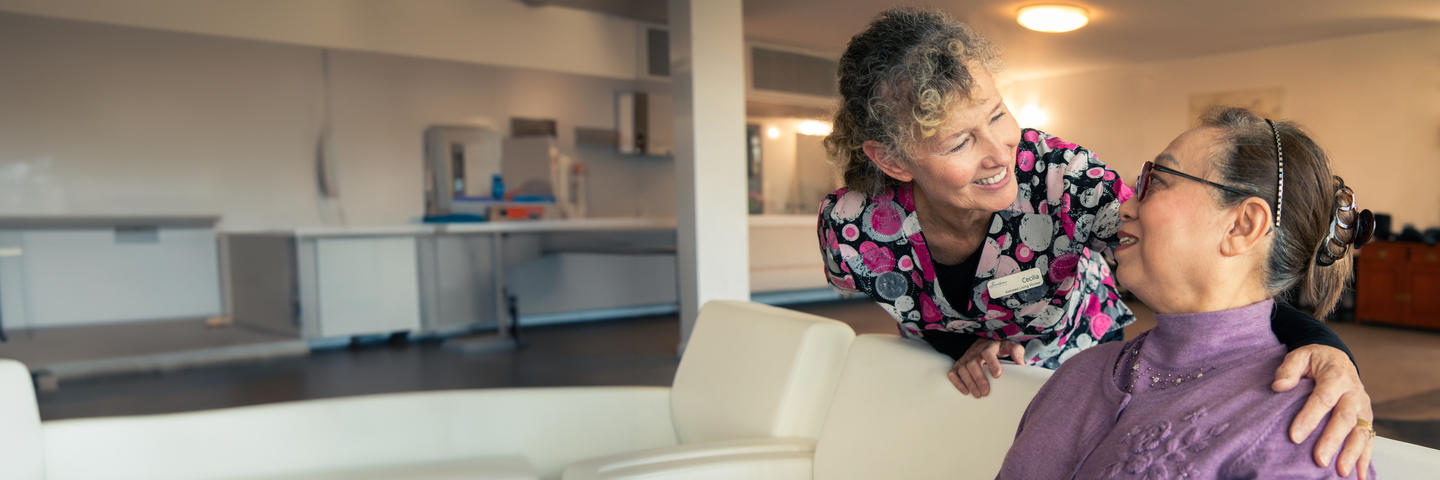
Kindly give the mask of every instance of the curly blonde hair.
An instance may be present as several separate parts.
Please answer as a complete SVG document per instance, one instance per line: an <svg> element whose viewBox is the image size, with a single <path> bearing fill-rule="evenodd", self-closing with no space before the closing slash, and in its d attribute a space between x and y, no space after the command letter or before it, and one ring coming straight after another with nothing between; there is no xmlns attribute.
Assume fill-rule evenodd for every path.
<svg viewBox="0 0 1440 480"><path fill-rule="evenodd" d="M974 83L969 64L977 63L993 73L1003 68L997 47L970 27L937 11L906 7L885 10L863 31L852 38L840 60L837 75L842 101L835 115L833 131L825 140L827 151L841 172L847 188L873 195L901 184L876 167L863 152L864 141L879 141L889 153L906 162L920 143L936 134L957 100L971 98Z"/></svg>

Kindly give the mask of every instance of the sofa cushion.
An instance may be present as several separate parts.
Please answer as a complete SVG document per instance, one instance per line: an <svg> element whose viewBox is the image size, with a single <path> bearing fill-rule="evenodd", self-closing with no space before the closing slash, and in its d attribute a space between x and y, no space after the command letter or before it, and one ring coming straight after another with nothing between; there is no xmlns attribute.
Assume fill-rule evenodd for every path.
<svg viewBox="0 0 1440 480"><path fill-rule="evenodd" d="M1433 478L1436 472L1440 472L1440 451L1408 443L1381 437L1375 437L1372 463L1375 468L1377 476L1389 478Z"/></svg>
<svg viewBox="0 0 1440 480"><path fill-rule="evenodd" d="M578 387L564 388L485 389L400 393L293 402L173 414L52 421L44 424L45 461L49 480L131 479L184 480L286 477L308 472L385 470L395 465L440 464L476 458L522 457L543 477L558 477L565 465L587 458L675 444L668 408L668 389L653 387Z"/></svg>
<svg viewBox="0 0 1440 480"><path fill-rule="evenodd" d="M952 361L923 343L894 336L867 334L856 339L850 350L836 394L815 451L815 478L829 480L890 478L925 479L992 478L998 472L1026 406L1052 372L1042 368L1005 364L1000 379L992 379L991 394L981 400L960 394L945 376Z"/></svg>
<svg viewBox="0 0 1440 480"><path fill-rule="evenodd" d="M678 368L672 391L672 412L680 442L687 443L766 437L816 438L854 333L848 325L831 319L750 302L712 301L704 305Z"/></svg>

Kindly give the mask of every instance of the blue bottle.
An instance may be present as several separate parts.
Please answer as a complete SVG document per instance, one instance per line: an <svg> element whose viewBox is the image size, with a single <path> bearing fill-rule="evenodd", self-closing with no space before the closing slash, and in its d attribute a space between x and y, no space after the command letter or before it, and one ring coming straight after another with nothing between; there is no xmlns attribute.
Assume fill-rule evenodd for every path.
<svg viewBox="0 0 1440 480"><path fill-rule="evenodd" d="M494 200L500 200L504 198L504 191L505 187L500 173L495 173L492 178L492 188L491 195Z"/></svg>

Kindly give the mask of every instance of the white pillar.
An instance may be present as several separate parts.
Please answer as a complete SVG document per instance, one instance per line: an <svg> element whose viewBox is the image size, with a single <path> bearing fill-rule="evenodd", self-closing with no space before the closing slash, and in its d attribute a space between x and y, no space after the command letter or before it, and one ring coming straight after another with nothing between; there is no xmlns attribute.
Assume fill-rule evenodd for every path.
<svg viewBox="0 0 1440 480"><path fill-rule="evenodd" d="M700 306L706 301L721 299L749 300L749 271L745 120L745 96L742 0L670 0L668 8L675 121L675 160L677 180L677 252L682 350L690 335Z"/></svg>

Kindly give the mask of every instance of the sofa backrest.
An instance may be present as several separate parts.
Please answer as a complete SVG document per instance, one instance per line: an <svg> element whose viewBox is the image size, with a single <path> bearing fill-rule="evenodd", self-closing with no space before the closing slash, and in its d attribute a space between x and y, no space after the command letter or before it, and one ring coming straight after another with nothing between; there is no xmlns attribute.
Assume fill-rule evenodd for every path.
<svg viewBox="0 0 1440 480"><path fill-rule="evenodd" d="M817 437L846 355L855 335L848 325L831 319L751 302L711 301L703 306L677 371L672 390L671 405L677 435L681 443L689 443L761 437Z"/></svg>
<svg viewBox="0 0 1440 480"><path fill-rule="evenodd" d="M1053 372L1039 368L1006 364L1001 378L992 380L991 395L979 400L959 394L944 376L952 361L924 344L890 335L860 335L851 347L842 376L816 448L813 478L824 480L889 478L924 479L994 478L1012 441L1021 416L1032 398ZM1440 451L1377 436L1372 460L1379 476L1391 478L1429 478L1440 469Z"/></svg>
<svg viewBox="0 0 1440 480"><path fill-rule="evenodd" d="M1052 372L1043 368L1005 364L1001 378L991 380L991 394L981 400L960 394L945 376L952 361L923 343L890 335L861 334L851 347L837 391L816 448L813 478L827 480L891 478L923 479L994 478L1011 443L1021 416L1032 398Z"/></svg>
<svg viewBox="0 0 1440 480"><path fill-rule="evenodd" d="M44 478L41 425L32 380L27 367L13 360L0 359L0 453L0 479L35 480Z"/></svg>
<svg viewBox="0 0 1440 480"><path fill-rule="evenodd" d="M1433 478L1440 470L1440 451L1417 445L1381 437L1375 437L1372 461L1378 477L1385 478Z"/></svg>
<svg viewBox="0 0 1440 480"><path fill-rule="evenodd" d="M676 442L668 413L669 389L658 387L561 387L407 392L300 401L169 414L75 419L43 422L47 480L182 480L320 476L345 472L483 458L523 460L546 478L557 478L565 466L581 459L671 445ZM599 438L595 432L628 432L627 436ZM2 457L8 462L11 452L5 451Z"/></svg>

